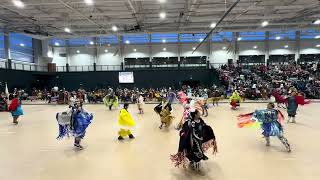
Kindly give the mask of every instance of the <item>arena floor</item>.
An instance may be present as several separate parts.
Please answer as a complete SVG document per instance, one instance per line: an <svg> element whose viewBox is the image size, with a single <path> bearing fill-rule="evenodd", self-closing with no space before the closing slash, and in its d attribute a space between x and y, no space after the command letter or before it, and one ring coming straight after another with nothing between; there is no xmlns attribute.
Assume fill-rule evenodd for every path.
<svg viewBox="0 0 320 180"><path fill-rule="evenodd" d="M227 104L222 104L218 107L209 108L209 117L204 120L214 128L217 138L220 152L215 156L209 156L210 160L202 163L202 172L198 173L173 167L169 158L170 154L177 153L178 133L172 126L169 130L159 130L159 118L153 111L154 105L145 105L145 115L138 115L135 104L129 108L137 122L137 126L134 131L136 139L117 142L117 120L118 110L109 111L104 105L86 105L86 109L94 114L94 121L89 127L83 145L85 149L80 151L73 148L73 138L59 141L55 139L58 130L55 118L55 113L65 110L65 106L34 105L23 105L25 115L21 117L19 126L11 125L11 117L9 113L0 113L0 180L68 180L72 179L81 180L100 180L104 179L119 180L186 180L252 180L256 179L263 180L277 179L286 180L315 180L320 179L319 162L320 145L319 141L320 133L319 103L310 104L299 108L297 119L298 124L285 124L285 132L293 150L289 154L276 138L271 139L271 147L266 147L260 130L249 128L239 129L236 125L236 116L240 113L248 113L257 108L264 108L267 104L259 103L255 104L250 103L242 105L238 111L232 111ZM177 120L181 118L182 107L176 105L173 110Z"/></svg>

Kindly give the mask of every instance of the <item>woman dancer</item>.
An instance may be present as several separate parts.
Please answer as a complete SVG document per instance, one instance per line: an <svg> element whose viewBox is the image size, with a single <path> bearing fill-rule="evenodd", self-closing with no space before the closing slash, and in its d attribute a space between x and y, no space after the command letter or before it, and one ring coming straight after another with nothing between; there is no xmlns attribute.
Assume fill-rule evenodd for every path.
<svg viewBox="0 0 320 180"><path fill-rule="evenodd" d="M104 104L108 107L109 107L110 112L111 111L113 106L116 107L118 107L118 97L116 96L112 93L113 94L106 95L103 99Z"/></svg>
<svg viewBox="0 0 320 180"><path fill-rule="evenodd" d="M120 110L119 118L118 119L118 123L120 127L120 130L118 132L118 140L121 141L125 139L123 138L128 136L130 139L134 139L135 138L132 133L130 129L135 126L135 122L132 117L128 111L129 104L127 103L125 103L124 106L124 108Z"/></svg>
<svg viewBox="0 0 320 180"><path fill-rule="evenodd" d="M288 118L287 123L290 123L290 120L292 123L296 123L296 118L295 120L296 113L298 106L299 105L303 105L308 104L311 102L309 101L305 101L304 97L300 94L298 94L297 89L293 87L289 89L290 96L286 99L287 101L287 108Z"/></svg>
<svg viewBox="0 0 320 180"><path fill-rule="evenodd" d="M276 136L286 148L287 152L291 152L290 144L289 144L287 139L284 136L283 128L281 124L282 123L284 118L282 114L279 110L274 109L274 104L270 102L267 106L267 109L259 110L257 110L253 113L243 115L239 115L238 120L238 126L241 128L247 126L252 126L256 125L261 126L261 127L263 131L263 135L266 140L266 146L270 146L270 136Z"/></svg>
<svg viewBox="0 0 320 180"><path fill-rule="evenodd" d="M190 113L190 117L183 125L183 127L179 134L180 138L179 144L178 153L170 156L172 157L170 158L176 167L182 166L185 168L188 161L189 161L189 165L193 170L200 171L200 164L201 160L208 160L208 157L204 154L209 148L213 147L213 153L217 153L217 147L216 138L214 133L211 127L205 124L205 122L201 119L201 115L199 111L195 109L195 111Z"/></svg>
<svg viewBox="0 0 320 180"><path fill-rule="evenodd" d="M13 124L18 125L18 118L22 115L23 115L22 105L20 93L14 95L14 98L11 103L9 107L9 111L10 111L13 118Z"/></svg>
<svg viewBox="0 0 320 180"><path fill-rule="evenodd" d="M72 135L75 139L74 141L74 145L76 148L83 149L83 148L80 144L82 139L85 137L87 128L90 124L93 118L93 115L84 110L81 103L79 101L74 104L75 105L70 105L69 108L70 108L67 112L57 113L56 118L58 122L59 128L59 134L57 138L59 140L63 139L63 137Z"/></svg>

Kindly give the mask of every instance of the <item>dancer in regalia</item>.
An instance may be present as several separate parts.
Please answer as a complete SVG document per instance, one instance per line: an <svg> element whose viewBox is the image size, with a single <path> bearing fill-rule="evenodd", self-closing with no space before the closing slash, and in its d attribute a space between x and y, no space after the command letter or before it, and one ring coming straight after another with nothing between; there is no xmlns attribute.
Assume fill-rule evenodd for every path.
<svg viewBox="0 0 320 180"><path fill-rule="evenodd" d="M59 134L57 138L59 140L65 137L65 136L69 137L70 135L74 136L75 140L74 141L74 145L76 148L83 149L83 148L80 144L82 139L85 137L87 128L90 124L93 118L92 114L84 110L82 106L82 103L78 102L77 101L74 105L70 105L69 108L71 108L67 111L61 113L57 113L56 118L58 122L59 128Z"/></svg>
<svg viewBox="0 0 320 180"><path fill-rule="evenodd" d="M158 128L162 129L164 125L167 128L169 128L172 123L172 122L174 118L171 114L171 112L172 108L170 103L169 102L165 102L167 103L164 103L159 114L160 115L161 123L160 127Z"/></svg>
<svg viewBox="0 0 320 180"><path fill-rule="evenodd" d="M236 91L234 91L232 95L231 97L230 95L230 99L229 97L231 107L233 110L238 109L236 108L240 106L241 98L238 92Z"/></svg>
<svg viewBox="0 0 320 180"><path fill-rule="evenodd" d="M104 104L108 107L109 107L109 110L112 110L113 105L114 107L118 107L118 97L116 96L112 93L110 94L105 96L103 99Z"/></svg>
<svg viewBox="0 0 320 180"><path fill-rule="evenodd" d="M130 129L135 126L136 123L135 122L132 117L128 111L129 104L127 103L125 103L123 109L120 110L119 118L118 119L118 123L120 127L120 130L118 132L118 140L124 140L124 138L128 136L130 139L134 139L135 137L133 135L131 130Z"/></svg>
<svg viewBox="0 0 320 180"><path fill-rule="evenodd" d="M290 120L292 123L296 123L296 118L295 120L296 114L296 110L297 112L298 105L303 105L308 104L311 102L306 100L305 100L303 95L298 93L296 88L293 87L289 89L290 96L287 99L287 108L288 118L287 122L290 123Z"/></svg>
<svg viewBox="0 0 320 180"><path fill-rule="evenodd" d="M277 104L277 107L280 107L285 108L285 105L287 101L286 98L280 95L279 90L275 89L272 93L272 95L274 99L274 100Z"/></svg>
<svg viewBox="0 0 320 180"><path fill-rule="evenodd" d="M142 94L139 94L138 98L137 99L137 107L138 105L139 114L143 114L144 112L143 106L144 104L144 96L143 98Z"/></svg>
<svg viewBox="0 0 320 180"><path fill-rule="evenodd" d="M22 100L20 94L20 93L14 95L14 98L9 106L9 111L10 111L13 118L13 124L17 125L18 123L18 118L22 115L24 114L22 108Z"/></svg>
<svg viewBox="0 0 320 180"><path fill-rule="evenodd" d="M270 146L270 136L276 136L286 148L287 152L291 152L290 144L289 144L287 139L284 136L283 127L282 125L284 118L283 114L278 110L274 109L274 105L273 103L269 103L267 107L267 109L260 110L256 110L255 112L238 116L238 127L254 126L261 127L263 131L262 135L263 135L266 140L266 146Z"/></svg>
<svg viewBox="0 0 320 180"><path fill-rule="evenodd" d="M190 113L190 118L183 123L183 127L179 134L180 138L179 143L178 153L170 156L172 157L170 158L176 167L180 167L181 166L185 168L188 161L190 168L199 172L200 168L200 164L201 160L208 160L208 157L204 154L209 148L213 147L213 153L217 153L217 147L216 138L214 133L211 127L206 124L201 118L201 114L198 110L194 110L196 111Z"/></svg>

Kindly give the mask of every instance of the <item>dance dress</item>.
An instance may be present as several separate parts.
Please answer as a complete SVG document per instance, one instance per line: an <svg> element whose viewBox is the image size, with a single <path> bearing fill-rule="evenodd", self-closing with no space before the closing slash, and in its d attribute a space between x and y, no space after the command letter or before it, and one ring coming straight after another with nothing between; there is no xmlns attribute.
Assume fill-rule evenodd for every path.
<svg viewBox="0 0 320 180"><path fill-rule="evenodd" d="M119 118L118 119L118 123L120 127L120 130L118 132L119 137L125 138L124 137L132 135L131 128L135 126L136 123L135 122L130 114L127 110L123 108L123 109L120 110Z"/></svg>
<svg viewBox="0 0 320 180"><path fill-rule="evenodd" d="M22 104L21 98L14 98L11 103L9 107L9 111L10 111L12 116L14 117L18 117L24 114L22 108L21 104Z"/></svg>

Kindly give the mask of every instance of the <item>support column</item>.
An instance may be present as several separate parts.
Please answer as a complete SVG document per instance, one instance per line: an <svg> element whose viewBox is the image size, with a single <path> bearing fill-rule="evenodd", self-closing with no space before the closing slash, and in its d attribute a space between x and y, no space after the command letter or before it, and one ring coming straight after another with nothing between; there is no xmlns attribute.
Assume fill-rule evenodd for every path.
<svg viewBox="0 0 320 180"><path fill-rule="evenodd" d="M152 52L152 48L151 37L152 39L150 32L148 35L149 40L148 43L148 47L149 53L148 51L149 55L149 68L152 68L152 58L153 60Z"/></svg>
<svg viewBox="0 0 320 180"><path fill-rule="evenodd" d="M295 62L299 62L298 61L300 58L300 39L301 33L300 31L296 31L295 46Z"/></svg>
<svg viewBox="0 0 320 180"><path fill-rule="evenodd" d="M121 59L122 59L121 66L121 70L124 71L125 71L125 67L124 54L124 47L125 49L123 42L123 36L119 35L118 36L118 43L119 41L118 45L119 51L118 53Z"/></svg>
<svg viewBox="0 0 320 180"><path fill-rule="evenodd" d="M6 66L7 69L11 69L12 68L11 63L10 45L9 33L7 32L5 32L4 35L4 59L7 59Z"/></svg>
<svg viewBox="0 0 320 180"><path fill-rule="evenodd" d="M233 63L237 63L237 62L239 59L239 41L238 43L239 32L236 32L236 34L235 32L233 36L234 40L234 58Z"/></svg>
<svg viewBox="0 0 320 180"><path fill-rule="evenodd" d="M264 42L265 46L264 50L265 52L265 65L267 65L269 60L269 54L270 50L269 45L270 40L269 42L270 33L271 32L267 31L265 33L265 38Z"/></svg>
<svg viewBox="0 0 320 180"><path fill-rule="evenodd" d="M96 65L98 58L99 55L98 50L98 42L97 37L95 37L93 38L94 44L94 60L93 67L93 71L96 71ZM100 51L100 48L99 49Z"/></svg>
<svg viewBox="0 0 320 180"><path fill-rule="evenodd" d="M178 33L178 69L180 69L181 61L181 48L180 37L180 33Z"/></svg>
<svg viewBox="0 0 320 180"><path fill-rule="evenodd" d="M71 53L70 50L70 44L68 39L66 40L65 41L66 55L66 72L69 72L69 66Z"/></svg>
<svg viewBox="0 0 320 180"><path fill-rule="evenodd" d="M212 44L212 34L210 34L207 40L207 67L209 70L210 66L211 55L212 53L211 54Z"/></svg>

